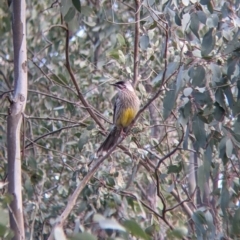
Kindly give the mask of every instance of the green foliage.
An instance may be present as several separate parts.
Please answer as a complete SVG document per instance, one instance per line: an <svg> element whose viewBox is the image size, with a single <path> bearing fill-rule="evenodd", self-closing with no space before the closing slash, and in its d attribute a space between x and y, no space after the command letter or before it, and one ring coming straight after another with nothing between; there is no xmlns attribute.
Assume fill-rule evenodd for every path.
<svg viewBox="0 0 240 240"><path fill-rule="evenodd" d="M64 225L64 231L67 237L74 239L174 239L178 238L201 239L238 239L240 234L239 192L240 188L239 170L240 144L240 81L239 77L240 65L240 37L239 22L240 10L238 2L201 0L195 4L191 1L141 1L138 58L134 60L135 20L135 1L95 1L65 0L55 1L27 1L27 34L29 90L22 134L22 154L24 215L26 224L26 236L30 236L34 239L43 239L48 237L56 220L65 208L73 192L96 162L95 152L105 137L100 126L89 114L87 108L80 99L72 74L82 95L107 132L111 126L113 111L112 103L115 93L109 83L133 78L134 64L139 64L139 80L136 88L143 107L157 92L161 93L141 115L131 133L101 166L82 191ZM1 181L5 180L7 163L6 138L6 117L8 113L9 102L6 97L13 88L13 52L11 26L11 11L3 0L0 4L0 38L1 42L0 59L1 110L0 133L1 152L0 175ZM0 237L10 240L12 232L8 227L6 213L11 197L3 191L1 197L0 222ZM69 30L69 44L66 50L66 29ZM66 53L68 54L71 71L66 67ZM102 216L101 220L96 221L96 214ZM6 212L2 216L2 208Z"/></svg>
<svg viewBox="0 0 240 240"><path fill-rule="evenodd" d="M142 230L141 226L136 222L132 220L126 220L125 222L124 220L124 225L129 231L133 236L138 237L141 239L149 240L150 239L148 235Z"/></svg>

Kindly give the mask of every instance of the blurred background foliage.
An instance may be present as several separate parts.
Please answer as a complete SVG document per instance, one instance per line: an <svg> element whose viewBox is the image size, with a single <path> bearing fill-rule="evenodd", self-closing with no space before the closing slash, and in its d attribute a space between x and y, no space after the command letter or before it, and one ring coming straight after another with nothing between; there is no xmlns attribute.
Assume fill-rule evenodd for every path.
<svg viewBox="0 0 240 240"><path fill-rule="evenodd" d="M239 169L240 161L240 80L239 76L240 36L240 1L204 0L167 0L161 1L140 1L139 54L139 79L136 89L143 106L161 89L160 94L143 113L127 138L102 165L81 194L64 227L65 234L76 239L238 239L240 235ZM29 90L22 133L24 214L27 239L47 239L57 217L61 214L74 190L88 171L90 162L95 160L95 151L112 125L112 102L115 92L109 83L133 78L136 1L61 0L27 1L27 37ZM0 176L2 183L6 177L6 119L9 103L6 98L13 88L13 55L11 21L11 10L5 1L0 1L0 42L0 89L1 93L0 142L1 153ZM0 236L4 239L10 239L12 234L7 225L7 209L10 198L2 186L0 217ZM81 93L105 130L91 117L81 99L71 74L73 74ZM66 56L69 56L70 72L66 65Z"/></svg>

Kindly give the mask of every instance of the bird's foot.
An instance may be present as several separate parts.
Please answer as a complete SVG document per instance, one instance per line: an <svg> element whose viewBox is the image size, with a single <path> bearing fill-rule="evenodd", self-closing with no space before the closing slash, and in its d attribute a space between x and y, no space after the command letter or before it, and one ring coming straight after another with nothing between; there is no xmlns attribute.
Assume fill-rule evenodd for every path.
<svg viewBox="0 0 240 240"><path fill-rule="evenodd" d="M127 135L126 133L123 128L121 131L121 135L124 139Z"/></svg>

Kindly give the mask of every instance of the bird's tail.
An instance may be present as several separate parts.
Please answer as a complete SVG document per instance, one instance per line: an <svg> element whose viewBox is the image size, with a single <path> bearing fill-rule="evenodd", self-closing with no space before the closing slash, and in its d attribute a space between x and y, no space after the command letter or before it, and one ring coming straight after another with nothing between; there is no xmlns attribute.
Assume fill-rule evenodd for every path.
<svg viewBox="0 0 240 240"><path fill-rule="evenodd" d="M111 147L113 147L116 142L117 142L119 137L120 137L121 133L121 128L119 128L115 126L114 127L109 134L105 140L98 149L97 151L97 155L98 157L103 155L103 153L108 151Z"/></svg>

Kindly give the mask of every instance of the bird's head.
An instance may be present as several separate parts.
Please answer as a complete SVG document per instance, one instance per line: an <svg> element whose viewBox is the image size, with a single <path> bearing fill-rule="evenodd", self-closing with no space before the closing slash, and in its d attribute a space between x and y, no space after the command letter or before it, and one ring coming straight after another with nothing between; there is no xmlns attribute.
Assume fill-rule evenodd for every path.
<svg viewBox="0 0 240 240"><path fill-rule="evenodd" d="M130 82L128 81L119 81L113 84L110 84L114 86L120 91L128 90L134 92L134 90Z"/></svg>

